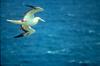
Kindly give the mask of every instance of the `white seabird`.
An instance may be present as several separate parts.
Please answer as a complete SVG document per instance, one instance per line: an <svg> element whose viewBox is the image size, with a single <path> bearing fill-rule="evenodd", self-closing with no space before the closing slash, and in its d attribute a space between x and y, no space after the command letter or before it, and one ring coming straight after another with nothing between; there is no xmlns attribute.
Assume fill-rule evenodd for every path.
<svg viewBox="0 0 100 66"><path fill-rule="evenodd" d="M31 6L32 5L28 5L26 6L33 8L29 11L28 11L22 20L10 20L8 19L6 20L12 23L21 25L21 29L25 32L20 34L19 35L14 37L14 38L25 37L23 36L28 36L35 32L35 29L31 28L33 27L30 27L35 25L40 21L46 22L41 18L39 17L34 17L34 15L35 13L43 11L43 8L39 7Z"/></svg>

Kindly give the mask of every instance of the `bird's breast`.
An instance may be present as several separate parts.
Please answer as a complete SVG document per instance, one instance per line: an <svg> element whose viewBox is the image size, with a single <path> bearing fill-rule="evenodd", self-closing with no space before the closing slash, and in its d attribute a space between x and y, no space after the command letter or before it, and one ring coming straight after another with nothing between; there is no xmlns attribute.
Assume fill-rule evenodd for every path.
<svg viewBox="0 0 100 66"><path fill-rule="evenodd" d="M32 21L28 21L23 24L27 25L32 26L37 24L37 22Z"/></svg>

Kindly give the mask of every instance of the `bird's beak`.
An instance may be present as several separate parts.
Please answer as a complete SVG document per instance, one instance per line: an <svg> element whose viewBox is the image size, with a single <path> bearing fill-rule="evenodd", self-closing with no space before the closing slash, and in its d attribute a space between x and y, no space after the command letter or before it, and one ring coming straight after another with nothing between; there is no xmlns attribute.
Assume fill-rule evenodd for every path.
<svg viewBox="0 0 100 66"><path fill-rule="evenodd" d="M45 20L41 19L39 19L43 22L45 22Z"/></svg>

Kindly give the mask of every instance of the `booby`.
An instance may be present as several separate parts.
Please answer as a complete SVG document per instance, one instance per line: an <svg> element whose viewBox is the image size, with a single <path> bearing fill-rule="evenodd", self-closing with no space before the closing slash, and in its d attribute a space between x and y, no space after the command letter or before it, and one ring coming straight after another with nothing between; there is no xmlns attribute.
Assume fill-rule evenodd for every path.
<svg viewBox="0 0 100 66"><path fill-rule="evenodd" d="M30 5L26 5L32 9L26 13L23 19L19 20L11 20L7 19L7 21L12 23L21 25L21 28L24 32L14 37L14 38L25 37L23 36L28 36L35 32L35 28L34 30L31 26L33 26L37 24L37 23L41 21L46 22L41 18L39 17L35 17L34 14L40 12L44 10L43 8L39 7L32 6Z"/></svg>

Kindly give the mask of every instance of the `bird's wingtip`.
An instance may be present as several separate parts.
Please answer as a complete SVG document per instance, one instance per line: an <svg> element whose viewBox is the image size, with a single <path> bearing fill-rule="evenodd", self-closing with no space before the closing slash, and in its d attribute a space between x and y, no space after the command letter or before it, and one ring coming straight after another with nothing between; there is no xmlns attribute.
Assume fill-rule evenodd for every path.
<svg viewBox="0 0 100 66"><path fill-rule="evenodd" d="M10 21L12 20L6 19L6 21Z"/></svg>
<svg viewBox="0 0 100 66"><path fill-rule="evenodd" d="M27 7L28 7L36 9L36 6L31 5L27 4L23 4Z"/></svg>
<svg viewBox="0 0 100 66"><path fill-rule="evenodd" d="M9 21L9 19L6 19L6 21Z"/></svg>

